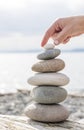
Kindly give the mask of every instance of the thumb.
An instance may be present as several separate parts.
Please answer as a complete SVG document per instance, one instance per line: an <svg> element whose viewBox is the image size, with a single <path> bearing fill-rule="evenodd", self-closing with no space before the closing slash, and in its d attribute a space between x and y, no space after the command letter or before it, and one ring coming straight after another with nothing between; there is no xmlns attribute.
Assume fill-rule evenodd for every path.
<svg viewBox="0 0 84 130"><path fill-rule="evenodd" d="M56 45L62 43L63 43L63 41L67 38L69 34L68 33L68 28L65 28L61 31L60 31L54 41Z"/></svg>

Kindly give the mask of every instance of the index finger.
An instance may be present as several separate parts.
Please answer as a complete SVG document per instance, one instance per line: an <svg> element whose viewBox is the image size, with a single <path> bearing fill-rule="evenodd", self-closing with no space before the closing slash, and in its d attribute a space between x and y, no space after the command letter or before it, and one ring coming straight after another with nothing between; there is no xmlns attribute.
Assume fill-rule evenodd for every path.
<svg viewBox="0 0 84 130"><path fill-rule="evenodd" d="M42 48L47 42L51 36L55 33L56 29L55 28L55 24L53 24L46 32L42 40L41 44Z"/></svg>

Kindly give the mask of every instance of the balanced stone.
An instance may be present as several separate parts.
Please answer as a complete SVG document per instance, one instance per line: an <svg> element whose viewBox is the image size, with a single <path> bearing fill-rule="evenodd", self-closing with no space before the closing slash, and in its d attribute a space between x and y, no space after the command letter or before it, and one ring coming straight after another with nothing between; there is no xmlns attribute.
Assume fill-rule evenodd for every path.
<svg viewBox="0 0 84 130"><path fill-rule="evenodd" d="M51 85L54 86L52 85L59 86L63 86L69 83L69 78L65 75L61 73L37 73L36 75L31 77L28 79L28 83L35 86L44 85Z"/></svg>
<svg viewBox="0 0 84 130"><path fill-rule="evenodd" d="M55 44L47 43L49 44L44 45L44 48L48 50L49 49L53 49L55 46Z"/></svg>
<svg viewBox="0 0 84 130"><path fill-rule="evenodd" d="M67 91L63 88L59 87L47 86L42 86L34 88L33 89L31 92L31 95L34 101L39 102L37 103L48 104L59 103L65 100L67 96Z"/></svg>
<svg viewBox="0 0 84 130"><path fill-rule="evenodd" d="M50 49L48 50L47 50L44 52L38 55L37 58L41 60L47 60L52 59L58 56L59 54L60 56L61 51L58 49Z"/></svg>
<svg viewBox="0 0 84 130"><path fill-rule="evenodd" d="M49 60L43 61L37 63L32 66L32 70L38 72L56 72L62 70L65 66L65 64L63 60L59 59L53 59Z"/></svg>
<svg viewBox="0 0 84 130"><path fill-rule="evenodd" d="M69 115L69 113L65 107L61 105L57 104L51 105L46 105L35 103L33 103L29 105L28 106L25 110L25 112L26 116L27 116L32 119L37 121L46 122L58 122L63 121L67 119Z"/></svg>

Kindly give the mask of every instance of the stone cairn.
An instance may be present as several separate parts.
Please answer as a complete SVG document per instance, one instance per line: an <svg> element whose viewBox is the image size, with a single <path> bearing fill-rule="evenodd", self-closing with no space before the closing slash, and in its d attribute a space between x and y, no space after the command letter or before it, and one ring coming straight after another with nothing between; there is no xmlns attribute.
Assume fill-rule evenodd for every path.
<svg viewBox="0 0 84 130"><path fill-rule="evenodd" d="M58 49L55 49L53 44L48 44L46 45L45 46L45 51L37 56L38 59L41 60L41 61L37 63L32 66L32 70L40 73L36 73L35 75L28 79L28 83L35 86L31 92L31 96L32 96L34 102L33 102L27 106L27 107L25 110L25 114L30 118L37 121L46 122L60 122L65 120L68 118L69 114L68 110L62 105L58 103L60 103L66 99L67 95L67 91L62 87L59 86L63 86L69 83L69 79L65 74L59 73L57 72L63 70L63 69L65 66L65 65L64 61L56 57L61 54L59 53L62 52Z"/></svg>

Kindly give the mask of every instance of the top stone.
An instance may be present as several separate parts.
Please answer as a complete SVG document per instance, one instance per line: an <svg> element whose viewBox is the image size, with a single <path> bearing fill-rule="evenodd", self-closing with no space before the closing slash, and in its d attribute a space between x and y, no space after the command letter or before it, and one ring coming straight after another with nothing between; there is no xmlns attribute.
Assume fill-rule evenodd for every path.
<svg viewBox="0 0 84 130"><path fill-rule="evenodd" d="M51 43L49 43L44 46L44 48L47 50L56 48L55 47L55 45Z"/></svg>

